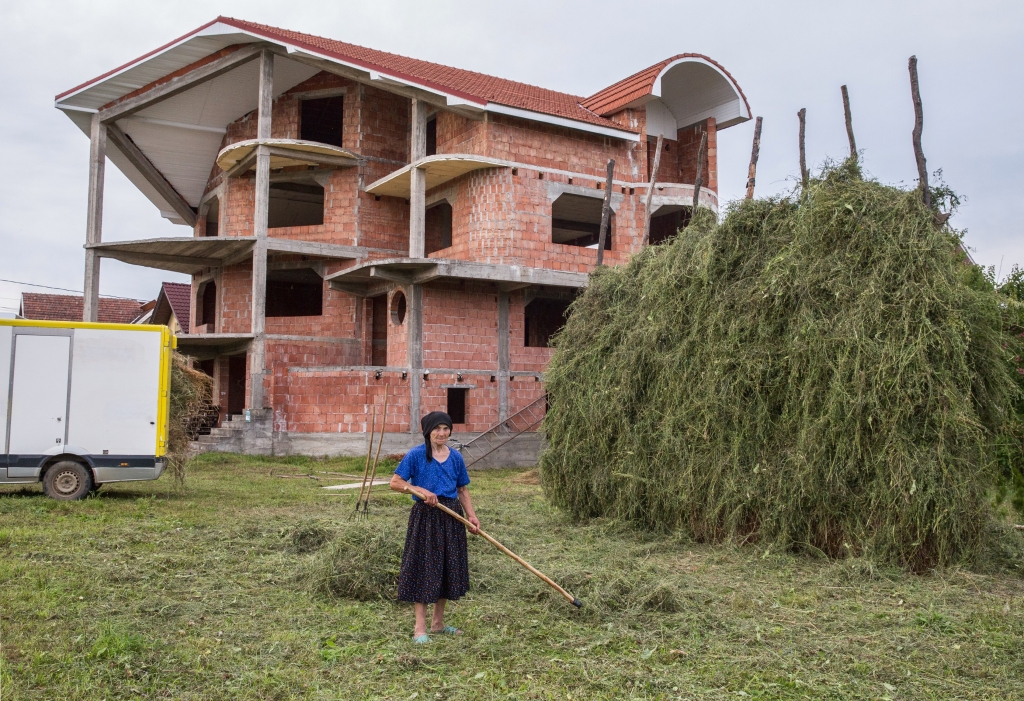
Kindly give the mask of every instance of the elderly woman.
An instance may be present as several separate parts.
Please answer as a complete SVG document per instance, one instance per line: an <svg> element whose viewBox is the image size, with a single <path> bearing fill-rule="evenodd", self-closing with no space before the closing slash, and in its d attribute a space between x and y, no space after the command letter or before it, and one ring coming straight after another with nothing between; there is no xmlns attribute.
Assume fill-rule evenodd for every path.
<svg viewBox="0 0 1024 701"><path fill-rule="evenodd" d="M410 486L416 487L423 500L414 494L415 503L410 514L398 585L398 600L414 603L415 614L414 643L429 643L426 621L427 605L434 604L430 633L458 635L463 631L444 623L445 606L448 600L457 600L469 590L469 581L466 527L434 506L439 503L466 517L473 526L472 531L476 533L480 525L474 511L468 490L470 482L464 461L459 453L448 448L447 441L452 431L452 421L448 414L435 410L420 420L425 443L413 449L404 456L390 482L390 489L411 494Z"/></svg>

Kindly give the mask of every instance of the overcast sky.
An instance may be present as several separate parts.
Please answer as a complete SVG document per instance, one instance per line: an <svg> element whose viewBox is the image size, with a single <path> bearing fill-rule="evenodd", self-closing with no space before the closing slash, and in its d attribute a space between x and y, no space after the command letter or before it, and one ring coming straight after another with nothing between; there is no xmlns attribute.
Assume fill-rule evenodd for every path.
<svg viewBox="0 0 1024 701"><path fill-rule="evenodd" d="M946 182L968 199L953 224L968 229L967 242L979 264L995 266L1004 277L1014 263L1024 264L1020 203L1024 180L1024 131L1020 124L1024 67L1024 3L1011 1L817 2L571 2L520 0L515 2L275 1L143 3L136 1L36 2L0 6L5 41L0 42L0 155L0 278L81 291L83 274L88 140L53 104L53 96L161 45L222 14L315 34L585 96L662 59L681 52L706 53L726 67L744 88L754 114L765 117L758 174L758 195L790 189L798 170L796 111L806 106L808 160L813 164L847 155L840 86L849 85L856 138L869 173L883 182L912 185L916 174L910 135L913 124L907 65L909 55L918 55L925 120L923 143L930 171L942 168ZM185 227L172 225L108 162L103 240L123 240L190 234ZM719 138L719 184L723 202L743 195L753 129L753 121L723 131ZM185 276L103 260L101 293L144 299L154 298L162 280L186 280ZM16 308L21 286L0 282L0 308Z"/></svg>

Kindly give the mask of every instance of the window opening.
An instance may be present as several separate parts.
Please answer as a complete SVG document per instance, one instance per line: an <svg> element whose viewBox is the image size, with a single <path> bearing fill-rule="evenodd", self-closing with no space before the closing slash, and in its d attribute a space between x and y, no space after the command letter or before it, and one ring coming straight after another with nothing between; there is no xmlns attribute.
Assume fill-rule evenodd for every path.
<svg viewBox="0 0 1024 701"><path fill-rule="evenodd" d="M397 326L403 325L406 315L406 309L407 305L405 296L403 292L399 290L394 293L391 302L391 320Z"/></svg>
<svg viewBox="0 0 1024 701"><path fill-rule="evenodd" d="M300 139L343 147L343 113L344 95L339 96L304 100L300 101Z"/></svg>
<svg viewBox="0 0 1024 701"><path fill-rule="evenodd" d="M382 296L372 297L371 326L371 366L387 366L387 296Z"/></svg>
<svg viewBox="0 0 1024 701"><path fill-rule="evenodd" d="M214 198L209 202L207 210L205 228L205 235L208 237L217 237L219 234L219 198Z"/></svg>
<svg viewBox="0 0 1024 701"><path fill-rule="evenodd" d="M197 320L197 325L211 324L211 327L215 326L216 314L216 285L214 281L210 280L202 285L199 291L199 317Z"/></svg>
<svg viewBox="0 0 1024 701"><path fill-rule="evenodd" d="M452 420L453 424L465 424L467 415L467 400L468 388L447 388L447 412Z"/></svg>
<svg viewBox="0 0 1024 701"><path fill-rule="evenodd" d="M525 306L524 325L524 346L529 347L550 347L551 337L564 327L568 313L568 309L571 301L565 300L538 298L533 300Z"/></svg>
<svg viewBox="0 0 1024 701"><path fill-rule="evenodd" d="M212 378L214 377L215 365L215 359L208 359L206 360L202 360L198 362L199 370L208 376Z"/></svg>
<svg viewBox="0 0 1024 701"><path fill-rule="evenodd" d="M428 120L426 126L426 156L436 155L437 151L437 119L435 117Z"/></svg>
<svg viewBox="0 0 1024 701"><path fill-rule="evenodd" d="M552 205L552 241L559 244L597 249L603 204L602 199L565 193L561 195ZM604 250L612 250L612 233L614 229L614 213L611 212Z"/></svg>
<svg viewBox="0 0 1024 701"><path fill-rule="evenodd" d="M322 316L323 283L322 278L313 270L309 268L282 270L271 270L267 272L265 316L272 317Z"/></svg>
<svg viewBox="0 0 1024 701"><path fill-rule="evenodd" d="M668 241L675 237L678 231L689 223L691 213L690 207L682 206L662 206L651 218L649 240L649 245L657 245Z"/></svg>
<svg viewBox="0 0 1024 701"><path fill-rule="evenodd" d="M452 207L446 200L427 208L425 215L425 250L427 255L439 250L451 247L452 243Z"/></svg>
<svg viewBox="0 0 1024 701"><path fill-rule="evenodd" d="M322 225L324 217L324 188L314 183L299 182L270 183L268 223L269 228Z"/></svg>

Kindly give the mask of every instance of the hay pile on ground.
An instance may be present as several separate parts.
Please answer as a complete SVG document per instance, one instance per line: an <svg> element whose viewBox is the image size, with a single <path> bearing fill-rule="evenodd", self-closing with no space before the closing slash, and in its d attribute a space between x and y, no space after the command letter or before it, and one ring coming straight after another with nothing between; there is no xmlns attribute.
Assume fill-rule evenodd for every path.
<svg viewBox="0 0 1024 701"><path fill-rule="evenodd" d="M998 296L969 287L957 236L934 225L934 212L922 206L920 194L864 180L853 162L827 168L804 192L785 197L741 202L731 207L720 226L704 211L668 245L647 249L622 268L600 270L574 306L546 376L551 408L543 427L551 446L542 457L542 479L548 497L577 517L614 516L655 528L682 529L699 541L757 541L840 556L864 556L918 570L973 559L981 548L987 512L986 491L991 485L992 441L1016 392L1000 328Z"/></svg>
<svg viewBox="0 0 1024 701"><path fill-rule="evenodd" d="M189 443L195 440L198 426L202 419L209 411L211 405L212 387L212 379L205 374L192 368L190 359L174 351L172 357L168 437L168 465L177 483L182 484L185 478L188 460L190 456Z"/></svg>
<svg viewBox="0 0 1024 701"><path fill-rule="evenodd" d="M347 524L336 532L314 559L307 564L300 576L310 590L319 595L365 601L394 598L404 543L404 532L390 520L380 521L358 520Z"/></svg>

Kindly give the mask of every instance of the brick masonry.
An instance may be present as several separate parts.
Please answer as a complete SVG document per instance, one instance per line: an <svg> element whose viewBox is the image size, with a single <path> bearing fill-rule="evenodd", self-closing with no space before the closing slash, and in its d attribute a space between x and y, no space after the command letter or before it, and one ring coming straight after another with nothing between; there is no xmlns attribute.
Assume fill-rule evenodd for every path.
<svg viewBox="0 0 1024 701"><path fill-rule="evenodd" d="M374 410L379 431L385 391L389 396L385 430L398 433L419 430L410 420L413 381L420 382L420 413L446 408L449 384L468 389L467 421L457 431L482 432L499 421L499 289L495 284L440 281L423 286L422 349L426 378L409 367L410 290L386 282L375 292L386 296L386 314L373 301L323 286L323 315L267 318L265 393L276 433L367 433ZM616 159L612 247L603 258L608 265L623 264L639 248L654 140L647 140L644 107L633 107L609 116L612 121L640 132L639 143L492 113L478 120L443 110L436 113L437 153L473 154L511 162L512 166L474 171L427 192L428 204L443 198L452 206L452 246L429 253L430 257L588 273L594 269L596 250L552 243L551 203L564 191L602 199L607 159ZM278 97L273 103L272 132L275 138L299 138L300 94L316 90L344 90L343 144L360 158L359 166L334 170L325 181L323 225L271 228L271 237L364 247L366 260L407 257L409 244L409 204L406 198L373 196L365 187L408 163L410 144L410 99L322 72ZM678 130L677 140L667 140L658 175L659 196L690 200L701 133L708 133L704 202L717 207L717 130L713 119ZM553 349L525 346L525 309L530 295L547 293L520 289L509 293L509 373L506 414L514 413L544 394L543 374ZM251 326L251 263L247 261L196 276L193 285L192 324L201 303L196 301L206 280L217 285L217 320L195 330L210 333L249 333ZM218 236L253 235L254 173L229 179L214 167L206 191L221 197ZM248 113L230 125L221 146L255 137L257 115ZM226 355L216 362L215 392L225 407L230 380ZM325 275L363 261L309 262ZM386 344L386 366L372 366L374 340ZM435 224L428 222L428 251L441 245ZM302 258L277 256L270 264L299 265ZM398 305L405 296L406 318L399 318ZM201 220L194 234L205 235L205 223Z"/></svg>

